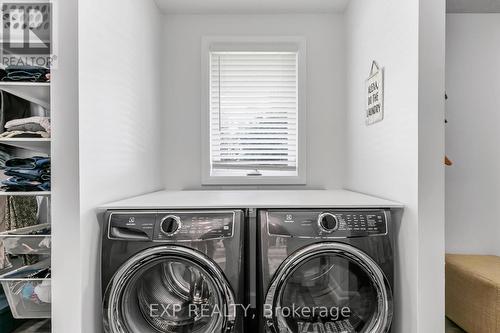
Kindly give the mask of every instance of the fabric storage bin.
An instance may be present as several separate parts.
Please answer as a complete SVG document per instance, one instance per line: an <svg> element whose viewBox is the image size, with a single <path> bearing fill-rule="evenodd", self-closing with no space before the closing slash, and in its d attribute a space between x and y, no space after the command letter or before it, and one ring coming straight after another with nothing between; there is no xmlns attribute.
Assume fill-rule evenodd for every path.
<svg viewBox="0 0 500 333"><path fill-rule="evenodd" d="M20 319L39 318L51 318L51 290L50 267L50 260L46 260L30 266L26 266L8 273L0 277L0 280L2 285L14 318Z"/></svg>
<svg viewBox="0 0 500 333"><path fill-rule="evenodd" d="M50 255L51 247L51 228L50 224L42 224L38 225L17 229L0 233L0 242L3 242L5 250L8 254L15 255Z"/></svg>

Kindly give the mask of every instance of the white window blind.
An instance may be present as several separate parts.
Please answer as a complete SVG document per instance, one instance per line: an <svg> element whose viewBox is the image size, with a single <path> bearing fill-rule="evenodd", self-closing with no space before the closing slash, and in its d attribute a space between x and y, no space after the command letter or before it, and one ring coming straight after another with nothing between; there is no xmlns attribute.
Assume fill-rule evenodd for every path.
<svg viewBox="0 0 500 333"><path fill-rule="evenodd" d="M263 175L284 176L297 176L298 142L298 61L297 52L210 52L210 149L212 173L222 175L255 173Z"/></svg>

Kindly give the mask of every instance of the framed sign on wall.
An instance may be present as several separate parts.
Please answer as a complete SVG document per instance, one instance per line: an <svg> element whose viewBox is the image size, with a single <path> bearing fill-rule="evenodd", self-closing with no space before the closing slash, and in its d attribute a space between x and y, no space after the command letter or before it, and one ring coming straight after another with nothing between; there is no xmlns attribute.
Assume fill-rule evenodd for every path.
<svg viewBox="0 0 500 333"><path fill-rule="evenodd" d="M384 69L379 67L377 63L373 60L372 64L369 77L366 81L365 87L366 99L366 113L365 117L366 121L366 125L371 125L378 122L382 121L384 118Z"/></svg>

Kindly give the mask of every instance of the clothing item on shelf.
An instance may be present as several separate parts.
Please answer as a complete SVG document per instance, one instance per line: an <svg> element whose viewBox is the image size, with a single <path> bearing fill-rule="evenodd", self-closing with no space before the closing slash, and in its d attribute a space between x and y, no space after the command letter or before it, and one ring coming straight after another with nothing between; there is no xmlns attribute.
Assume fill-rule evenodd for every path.
<svg viewBox="0 0 500 333"><path fill-rule="evenodd" d="M44 131L50 134L51 130L50 117L33 116L35 117L32 117L9 120L5 125L5 129L9 131L28 131L33 132Z"/></svg>
<svg viewBox="0 0 500 333"><path fill-rule="evenodd" d="M3 132L5 124L10 121L15 119L24 118L30 117L31 113L30 102L23 99L12 94L8 93L4 91L0 91L0 96L1 100L0 107L0 132Z"/></svg>
<svg viewBox="0 0 500 333"><path fill-rule="evenodd" d="M9 286L11 293L15 295L19 295L25 301L30 301L36 304L47 303L51 303L51 283L49 280L35 281L37 280L28 282L24 281L20 281L13 284ZM47 279L51 277L50 268L47 268L40 270L34 275L28 277L31 279Z"/></svg>
<svg viewBox="0 0 500 333"><path fill-rule="evenodd" d="M2 241L0 241L0 271L5 270L3 269L11 268L12 266L5 251L5 249L4 245Z"/></svg>
<svg viewBox="0 0 500 333"><path fill-rule="evenodd" d="M51 286L50 281L45 280L41 282L22 282L22 287L20 292L23 299L27 301L31 301L36 304L45 303L51 303Z"/></svg>
<svg viewBox="0 0 500 333"><path fill-rule="evenodd" d="M50 180L51 175L50 174L50 170L49 168L45 168L39 169L41 168L29 169L7 168L4 175L12 177L24 178L28 180L39 180L46 181Z"/></svg>
<svg viewBox="0 0 500 333"><path fill-rule="evenodd" d="M8 170L13 168L22 169L35 169L50 168L50 157L35 156L30 158L13 158L5 162L5 168Z"/></svg>
<svg viewBox="0 0 500 333"><path fill-rule="evenodd" d="M3 169L5 166L5 162L10 159L12 158L10 154L7 149L3 148L5 147L0 146L0 169Z"/></svg>
<svg viewBox="0 0 500 333"><path fill-rule="evenodd" d="M34 287L33 283L29 282L22 285L21 294L24 300L31 300L34 293L34 291L35 287Z"/></svg>
<svg viewBox="0 0 500 333"><path fill-rule="evenodd" d="M0 134L0 138L49 138L50 136L47 132L43 131L34 132L28 131L8 131Z"/></svg>
<svg viewBox="0 0 500 333"><path fill-rule="evenodd" d="M41 191L50 191L50 181L38 181L28 180L23 178L17 177L12 177L8 179L1 182L3 183L2 189L6 192L20 192Z"/></svg>
<svg viewBox="0 0 500 333"><path fill-rule="evenodd" d="M11 132L14 131L21 131L34 132L45 131L45 130L40 124L32 123L28 123L28 124L13 126L9 128L7 128L7 131Z"/></svg>
<svg viewBox="0 0 500 333"><path fill-rule="evenodd" d="M49 80L47 76L50 72L50 70L46 68L37 66L24 65L20 66L16 65L6 66L5 72L6 70L6 76L2 78L3 81L7 81L42 82L46 82Z"/></svg>
<svg viewBox="0 0 500 333"><path fill-rule="evenodd" d="M0 231L7 231L32 226L38 224L38 203L36 197L32 196L2 196L0 199ZM0 270L11 267L2 242L0 242ZM23 264L28 265L36 263L38 260L38 256L34 255L22 255L23 260Z"/></svg>
<svg viewBox="0 0 500 333"><path fill-rule="evenodd" d="M21 178L34 181L39 180L46 181L50 180L51 175L50 174L50 169L11 169L3 173L7 176Z"/></svg>
<svg viewBox="0 0 500 333"><path fill-rule="evenodd" d="M11 177L6 180L2 181L2 189L7 192L18 191L50 191L50 157L44 157L36 156L31 158L14 158L5 162L4 173L5 175Z"/></svg>
<svg viewBox="0 0 500 333"><path fill-rule="evenodd" d="M35 196L6 196L0 198L2 200L6 200L5 210L0 211L0 224L4 224L6 231L37 225L37 214L38 204Z"/></svg>
<svg viewBox="0 0 500 333"><path fill-rule="evenodd" d="M49 197L45 196L37 196L38 208L38 214L37 218L38 220L38 224L46 224L51 222L50 202Z"/></svg>
<svg viewBox="0 0 500 333"><path fill-rule="evenodd" d="M8 199L7 197L0 197L0 232L8 231L7 227L7 223L6 223L4 218L3 217L8 205L7 203ZM6 269L12 267L12 266L5 251L5 249L3 241L0 241L0 270Z"/></svg>
<svg viewBox="0 0 500 333"><path fill-rule="evenodd" d="M34 293L41 302L46 303L51 303L51 285L50 281L44 280L41 284L37 285L34 289Z"/></svg>

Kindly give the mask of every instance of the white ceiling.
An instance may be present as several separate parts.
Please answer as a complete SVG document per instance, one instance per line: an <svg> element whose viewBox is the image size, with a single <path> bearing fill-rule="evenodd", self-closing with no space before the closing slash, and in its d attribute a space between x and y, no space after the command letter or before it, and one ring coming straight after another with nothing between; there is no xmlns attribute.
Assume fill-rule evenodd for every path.
<svg viewBox="0 0 500 333"><path fill-rule="evenodd" d="M270 14L293 13L332 13L343 12L347 6L349 0L154 0L163 13L190 14Z"/></svg>
<svg viewBox="0 0 500 333"><path fill-rule="evenodd" d="M447 12L452 13L500 13L500 0L447 0Z"/></svg>

